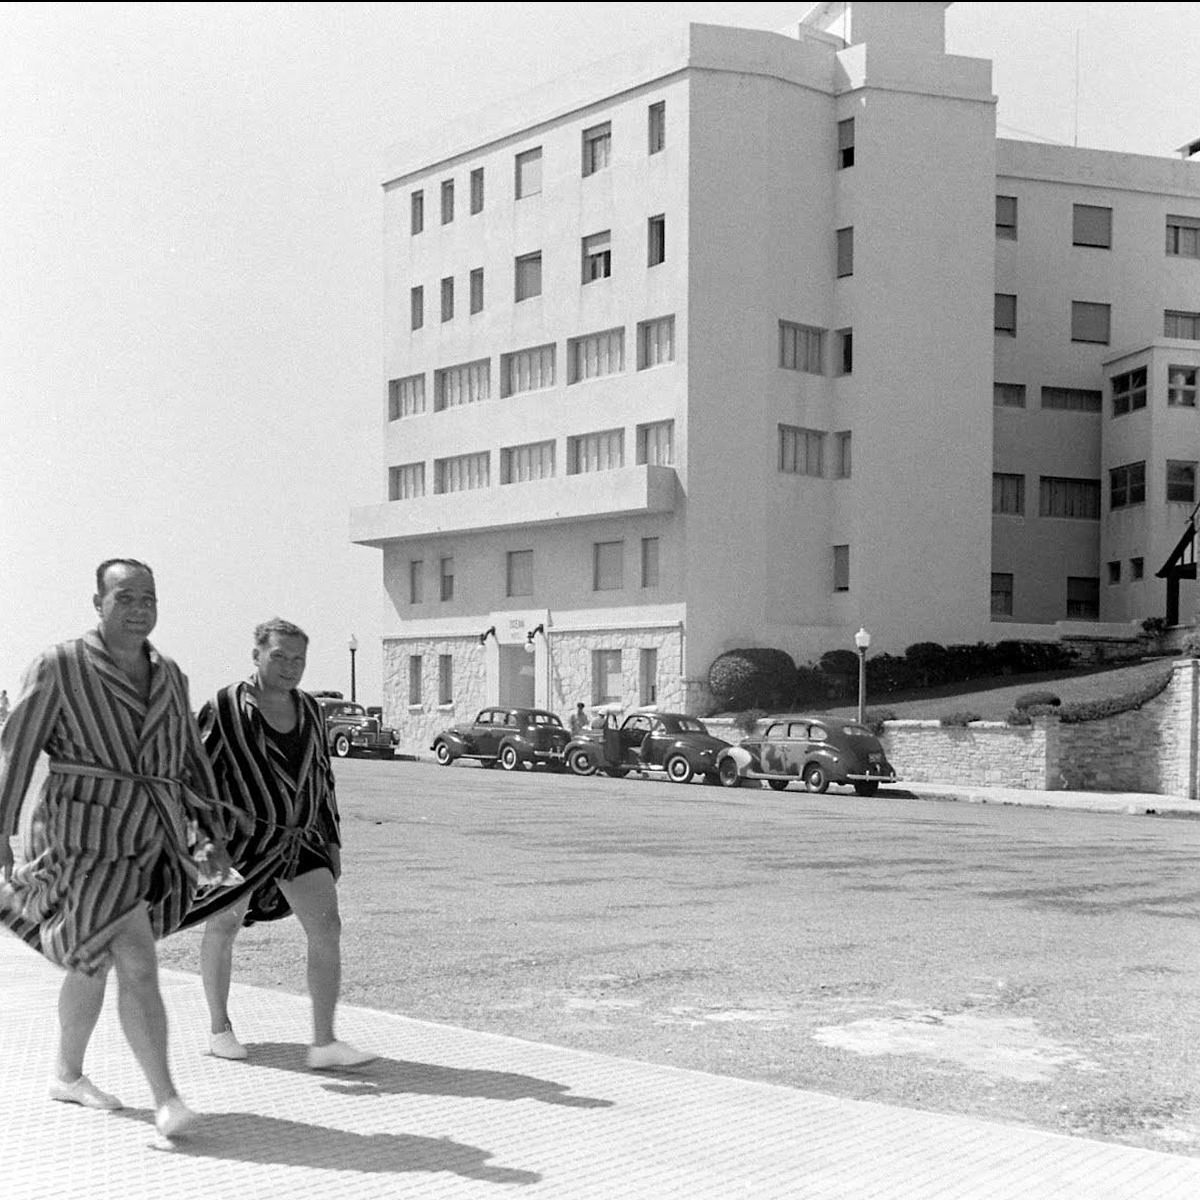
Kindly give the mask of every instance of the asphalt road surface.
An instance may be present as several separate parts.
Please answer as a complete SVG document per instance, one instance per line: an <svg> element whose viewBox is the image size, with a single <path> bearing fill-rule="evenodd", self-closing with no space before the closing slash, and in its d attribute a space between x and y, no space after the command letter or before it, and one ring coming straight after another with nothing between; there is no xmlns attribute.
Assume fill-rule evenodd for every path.
<svg viewBox="0 0 1200 1200"><path fill-rule="evenodd" d="M412 763L351 760L336 763L345 847L342 898L345 1000L437 1022L891 1104L960 1113L1200 1157L1200 822L878 796L689 785ZM236 945L236 979L303 991L303 935L294 920L246 929ZM163 963L195 971L198 935L192 931L162 944Z"/></svg>

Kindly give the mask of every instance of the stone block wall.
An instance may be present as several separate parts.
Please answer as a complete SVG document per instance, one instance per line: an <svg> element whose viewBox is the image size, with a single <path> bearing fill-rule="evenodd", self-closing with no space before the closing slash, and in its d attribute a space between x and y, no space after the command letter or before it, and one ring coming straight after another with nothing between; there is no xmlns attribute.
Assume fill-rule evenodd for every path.
<svg viewBox="0 0 1200 1200"><path fill-rule="evenodd" d="M1030 726L1008 726L1001 722L974 722L964 727L943 727L939 721L900 720L887 722L881 742L898 776L906 782L951 782L966 785L1015 787L1037 789L1060 786L1047 781L1047 764L1055 756L1048 744L1055 739L1059 723L1056 718L1039 718Z"/></svg>

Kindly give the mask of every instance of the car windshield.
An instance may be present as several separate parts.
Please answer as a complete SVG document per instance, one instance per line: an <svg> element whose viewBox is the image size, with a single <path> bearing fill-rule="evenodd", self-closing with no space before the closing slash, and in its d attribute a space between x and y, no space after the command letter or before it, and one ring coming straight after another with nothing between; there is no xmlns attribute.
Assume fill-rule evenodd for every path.
<svg viewBox="0 0 1200 1200"><path fill-rule="evenodd" d="M351 717L361 717L365 718L366 714L363 706L351 704L347 704L342 706L340 715Z"/></svg>

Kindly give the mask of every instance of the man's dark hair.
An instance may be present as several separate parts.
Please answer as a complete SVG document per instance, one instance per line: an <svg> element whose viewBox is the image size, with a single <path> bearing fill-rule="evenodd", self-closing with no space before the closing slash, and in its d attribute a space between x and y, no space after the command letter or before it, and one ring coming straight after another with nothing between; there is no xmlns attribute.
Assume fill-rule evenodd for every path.
<svg viewBox="0 0 1200 1200"><path fill-rule="evenodd" d="M112 558L102 562L96 569L96 581L97 595L103 597L106 591L105 578L108 569L114 566L122 565L146 572L153 580L154 574L152 568L147 564L138 560L130 558Z"/></svg>
<svg viewBox="0 0 1200 1200"><path fill-rule="evenodd" d="M254 640L256 648L266 645L272 634L277 634L283 637L300 637L308 646L309 638L306 632L296 625L279 617L275 617L256 626L254 632Z"/></svg>

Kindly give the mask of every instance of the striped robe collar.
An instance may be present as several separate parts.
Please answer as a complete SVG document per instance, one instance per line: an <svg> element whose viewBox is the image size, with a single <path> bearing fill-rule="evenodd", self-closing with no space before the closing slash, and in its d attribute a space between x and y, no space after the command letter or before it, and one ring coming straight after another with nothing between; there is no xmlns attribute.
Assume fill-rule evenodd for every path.
<svg viewBox="0 0 1200 1200"><path fill-rule="evenodd" d="M311 716L298 689L292 689L291 694L295 703L304 752L299 773L293 778L284 753L267 735L264 727L266 723L261 712L260 693L256 674L252 675L236 686L238 707L247 726L253 732L255 743L261 755L271 763L278 776L294 794L299 793L313 765L317 744L317 737L323 735L323 731L315 730Z"/></svg>
<svg viewBox="0 0 1200 1200"><path fill-rule="evenodd" d="M164 668L162 656L148 640L144 644L150 663L150 678L148 698L144 699L135 685L121 668L111 654L98 629L88 630L81 639L89 662L96 672L115 706L124 710L136 734L138 751L153 740L163 722L170 718L173 695L172 681ZM132 769L135 763L132 759L124 769ZM122 746L118 748L123 755L127 747Z"/></svg>

